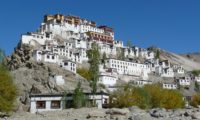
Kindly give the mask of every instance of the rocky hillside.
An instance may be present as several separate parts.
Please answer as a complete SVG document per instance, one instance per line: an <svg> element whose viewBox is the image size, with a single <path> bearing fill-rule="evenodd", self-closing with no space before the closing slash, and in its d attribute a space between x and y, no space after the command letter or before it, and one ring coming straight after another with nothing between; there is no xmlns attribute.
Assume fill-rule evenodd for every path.
<svg viewBox="0 0 200 120"><path fill-rule="evenodd" d="M24 110L27 111L29 107L30 103L29 96L27 96L31 93L54 93L71 91L75 89L78 82L81 81L82 85L84 91L91 91L91 89L89 86L89 82L80 76L61 68L57 65L55 64L51 64L33 61L31 57L32 55L33 47L31 46L24 45L22 46L18 46L15 50L12 55L7 57L4 62L8 67L9 68L14 79L14 81L17 85L18 86L19 98L19 103L18 109ZM54 75L62 75L65 81L65 84L61 86L58 85L53 81L49 79L49 78Z"/></svg>
<svg viewBox="0 0 200 120"><path fill-rule="evenodd" d="M191 53L183 54L179 54L182 56L193 61L200 63L200 53L198 52L194 52L196 53Z"/></svg>
<svg viewBox="0 0 200 120"><path fill-rule="evenodd" d="M185 70L190 71L194 70L195 69L200 69L200 62L193 60L187 57L185 57L182 55L177 54L173 53L157 48L155 48L160 50L160 58L163 60L169 60L172 64L176 64L181 65L183 66ZM200 60L199 58L198 60Z"/></svg>

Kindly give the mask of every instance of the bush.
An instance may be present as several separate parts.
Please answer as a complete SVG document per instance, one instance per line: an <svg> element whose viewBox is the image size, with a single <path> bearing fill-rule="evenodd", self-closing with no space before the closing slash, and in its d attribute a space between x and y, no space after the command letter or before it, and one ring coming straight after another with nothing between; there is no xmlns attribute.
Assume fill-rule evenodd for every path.
<svg viewBox="0 0 200 120"><path fill-rule="evenodd" d="M134 86L126 86L122 89L119 89L112 94L111 94L110 98L111 104L110 102L110 107L116 107L120 108L134 106L139 106L139 107L144 109L149 107L149 97L150 97L148 93L142 88L132 87Z"/></svg>
<svg viewBox="0 0 200 120"><path fill-rule="evenodd" d="M85 106L86 102L85 96L81 87L81 82L79 82L74 92L73 99L73 107L76 108L80 108Z"/></svg>
<svg viewBox="0 0 200 120"><path fill-rule="evenodd" d="M174 90L167 90L162 88L158 85L147 85L141 88L135 87L128 85L123 88L119 89L113 93L110 97L110 107L117 107L121 108L126 107L137 106L143 109L154 108L160 107L161 108L171 109L178 108L182 108L184 105L183 97L182 96L178 91Z"/></svg>
<svg viewBox="0 0 200 120"><path fill-rule="evenodd" d="M0 94L1 92L0 99L0 112L8 112L12 110L14 106L14 103L16 99L17 93L17 89L14 83L13 82L12 78L9 72L5 67L6 66L0 65Z"/></svg>
<svg viewBox="0 0 200 120"><path fill-rule="evenodd" d="M199 75L200 74L200 70L194 70L193 69L192 74L197 75Z"/></svg>
<svg viewBox="0 0 200 120"><path fill-rule="evenodd" d="M88 69L82 68L78 68L77 71L77 73L83 77L88 80L91 80L92 79L92 75L90 71Z"/></svg>
<svg viewBox="0 0 200 120"><path fill-rule="evenodd" d="M190 105L196 107L198 107L200 104L200 93L197 94L193 96L192 97L191 102L190 100Z"/></svg>

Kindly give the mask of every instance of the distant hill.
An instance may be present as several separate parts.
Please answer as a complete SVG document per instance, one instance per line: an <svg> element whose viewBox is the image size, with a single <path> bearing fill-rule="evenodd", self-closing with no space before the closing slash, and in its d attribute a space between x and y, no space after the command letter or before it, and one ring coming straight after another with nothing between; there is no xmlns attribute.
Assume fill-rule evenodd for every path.
<svg viewBox="0 0 200 120"><path fill-rule="evenodd" d="M153 48L154 52L157 49L159 49L160 53L160 58L163 60L168 60L173 64L175 64L182 65L185 70L190 71L197 69L200 69L200 53L184 54L186 55L182 54L182 55L174 53L164 50L160 48Z"/></svg>
<svg viewBox="0 0 200 120"><path fill-rule="evenodd" d="M194 53L180 54L182 56L193 61L200 63L200 52L194 52Z"/></svg>

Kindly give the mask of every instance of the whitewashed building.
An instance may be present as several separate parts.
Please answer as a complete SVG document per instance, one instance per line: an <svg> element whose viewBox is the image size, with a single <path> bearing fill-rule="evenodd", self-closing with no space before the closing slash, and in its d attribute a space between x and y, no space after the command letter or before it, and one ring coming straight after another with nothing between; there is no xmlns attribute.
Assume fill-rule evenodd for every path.
<svg viewBox="0 0 200 120"><path fill-rule="evenodd" d="M185 69L184 71L183 66L178 65L174 65L173 68L175 73L182 74L186 73L185 72Z"/></svg>
<svg viewBox="0 0 200 120"><path fill-rule="evenodd" d="M33 59L39 62L42 62L40 61L44 62L55 63L59 63L59 59L58 55L53 53L44 51L39 51L37 50L33 52Z"/></svg>
<svg viewBox="0 0 200 120"><path fill-rule="evenodd" d="M65 84L65 80L64 80L62 75L54 75L49 78L49 79L54 82L58 85L64 85Z"/></svg>
<svg viewBox="0 0 200 120"><path fill-rule="evenodd" d="M161 77L174 77L174 72L172 68L163 68L162 70Z"/></svg>
<svg viewBox="0 0 200 120"><path fill-rule="evenodd" d="M107 59L105 64L107 68L112 68L116 69L119 74L124 74L133 75L140 76L142 73L143 72L145 71L145 73L149 73L150 71L150 70L147 65L143 64L136 63L124 61L119 60L115 59Z"/></svg>
<svg viewBox="0 0 200 120"><path fill-rule="evenodd" d="M178 84L182 86L190 86L191 82L191 77L187 76L183 77L179 77L181 78L177 79Z"/></svg>
<svg viewBox="0 0 200 120"><path fill-rule="evenodd" d="M47 111L51 111L62 110L68 108L72 108L73 94L66 94L66 95L63 93L60 94L34 94L30 95L30 103L31 101L30 108L30 112L33 113ZM93 101L91 100L95 99L96 106L99 108L102 108L104 105L108 104L109 100L109 95L106 93L102 92L98 92L94 95L93 95L90 93L85 93L86 97L89 101Z"/></svg>
<svg viewBox="0 0 200 120"><path fill-rule="evenodd" d="M119 78L115 75L111 73L105 72L107 73L100 73L99 78L98 84L99 83L103 84L108 87L110 86L114 86L116 83L118 79Z"/></svg>
<svg viewBox="0 0 200 120"><path fill-rule="evenodd" d="M64 60L60 63L60 67L64 68L65 69L73 72L76 73L76 63L70 60Z"/></svg>
<svg viewBox="0 0 200 120"><path fill-rule="evenodd" d="M26 44L33 45L34 46L39 44L40 45L45 45L45 42L48 41L52 41L53 37L54 37L52 33L47 32L43 33L32 33L28 32L30 33L24 34L21 36L21 44Z"/></svg>

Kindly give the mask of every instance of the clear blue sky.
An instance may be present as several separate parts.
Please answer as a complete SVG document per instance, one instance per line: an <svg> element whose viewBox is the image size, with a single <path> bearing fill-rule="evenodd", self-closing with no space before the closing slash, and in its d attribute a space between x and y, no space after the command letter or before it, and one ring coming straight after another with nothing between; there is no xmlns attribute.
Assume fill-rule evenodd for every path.
<svg viewBox="0 0 200 120"><path fill-rule="evenodd" d="M99 24L105 24L114 28L115 30L115 38L122 41L132 40L132 44L142 47L147 47L153 45L157 46L169 51L178 53L195 52L200 52L200 0L0 0L0 47L6 51L6 54L11 54L15 46L16 46L20 39L21 34L24 33L34 31L38 28L43 19L43 14L53 14L57 13L78 15L78 16L96 21Z"/></svg>

